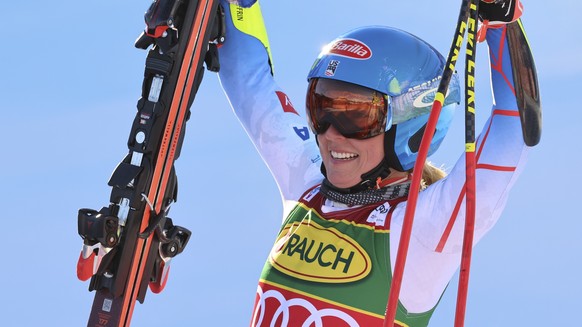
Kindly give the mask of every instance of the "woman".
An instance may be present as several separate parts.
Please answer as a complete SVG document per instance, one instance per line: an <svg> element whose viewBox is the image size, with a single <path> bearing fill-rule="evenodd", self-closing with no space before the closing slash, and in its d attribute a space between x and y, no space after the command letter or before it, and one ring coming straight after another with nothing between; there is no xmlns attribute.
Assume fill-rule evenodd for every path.
<svg viewBox="0 0 582 327"><path fill-rule="evenodd" d="M336 38L319 56L308 74L309 82L306 101L307 123L273 79L269 46L258 3L246 8L225 4L227 27L226 42L220 49L220 80L235 112L277 181L285 204L284 221L260 277L251 326L382 326L411 177L416 155L445 62L442 56L426 42L406 32L393 28L377 26L359 28ZM448 176L429 164L425 164L423 189L419 196L395 326L427 326L431 315L447 285L459 265L463 230L463 207L464 162L461 158ZM521 7L518 1L504 21L491 22L487 35L492 63L492 80L495 102L491 116L478 142L476 242L496 223L505 204L509 190L523 167L527 148L524 144L513 87L510 62L505 37L505 23L519 19ZM446 134L459 98L458 78L452 80L429 152L435 152ZM492 3L487 14L506 13L505 5Z"/></svg>

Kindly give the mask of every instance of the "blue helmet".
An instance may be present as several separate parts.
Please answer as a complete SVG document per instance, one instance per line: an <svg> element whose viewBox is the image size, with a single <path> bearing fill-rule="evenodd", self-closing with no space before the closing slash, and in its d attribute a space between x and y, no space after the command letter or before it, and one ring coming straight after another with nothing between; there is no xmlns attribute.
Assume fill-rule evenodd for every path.
<svg viewBox="0 0 582 327"><path fill-rule="evenodd" d="M414 35L395 28L380 26L370 26L358 28L341 35L324 48L313 65L308 75L308 80L316 78L326 78L351 83L373 89L389 96L393 122L387 124L385 135L385 160L389 167L405 172L413 168L424 131L445 63L443 56L429 44ZM459 80L456 73L451 80L448 91L429 150L429 156L437 150L445 135L452 120L455 106L460 100Z"/></svg>

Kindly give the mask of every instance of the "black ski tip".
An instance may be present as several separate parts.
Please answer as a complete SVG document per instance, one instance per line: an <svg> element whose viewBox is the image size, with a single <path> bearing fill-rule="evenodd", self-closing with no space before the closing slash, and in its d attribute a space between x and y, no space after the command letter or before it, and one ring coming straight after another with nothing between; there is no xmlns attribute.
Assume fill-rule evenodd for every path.
<svg viewBox="0 0 582 327"><path fill-rule="evenodd" d="M524 141L526 145L531 147L536 145L540 142L541 138L542 126L542 115L541 106L540 102L526 96L523 100L524 107L520 109L520 115L522 127Z"/></svg>

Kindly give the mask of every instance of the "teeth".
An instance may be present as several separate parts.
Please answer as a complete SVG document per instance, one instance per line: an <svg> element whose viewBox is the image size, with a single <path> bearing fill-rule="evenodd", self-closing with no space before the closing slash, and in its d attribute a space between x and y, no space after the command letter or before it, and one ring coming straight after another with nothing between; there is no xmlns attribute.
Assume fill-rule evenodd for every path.
<svg viewBox="0 0 582 327"><path fill-rule="evenodd" d="M341 153L333 151L330 151L332 158L336 159L340 159L345 160L354 158L358 156L357 154L349 153Z"/></svg>

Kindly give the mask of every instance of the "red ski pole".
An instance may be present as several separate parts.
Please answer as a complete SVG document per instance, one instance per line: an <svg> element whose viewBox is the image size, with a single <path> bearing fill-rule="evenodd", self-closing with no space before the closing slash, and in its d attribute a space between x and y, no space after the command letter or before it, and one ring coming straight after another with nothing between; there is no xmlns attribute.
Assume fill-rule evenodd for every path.
<svg viewBox="0 0 582 327"><path fill-rule="evenodd" d="M468 36L466 46L465 81L466 85L465 90L465 148L466 170L465 195L466 210L464 235L462 248L460 274L458 288L455 321L454 327L463 327L465 318L472 251L475 221L476 199L476 187L475 172L476 166L475 147L475 69L476 47L477 40L476 36L477 30L479 0L472 0L470 6L470 13L468 23Z"/></svg>
<svg viewBox="0 0 582 327"><path fill-rule="evenodd" d="M442 76L421 142L415 164L413 170L413 175L409 193L397 255L391 283L384 322L384 327L392 327L396 316L396 312L402 280L410 239L418 195L420 188L423 167L427 158L430 145L445 98L450 80L453 74L459 51L463 42L469 13L469 4L472 0L463 0L459 15L455 33Z"/></svg>

